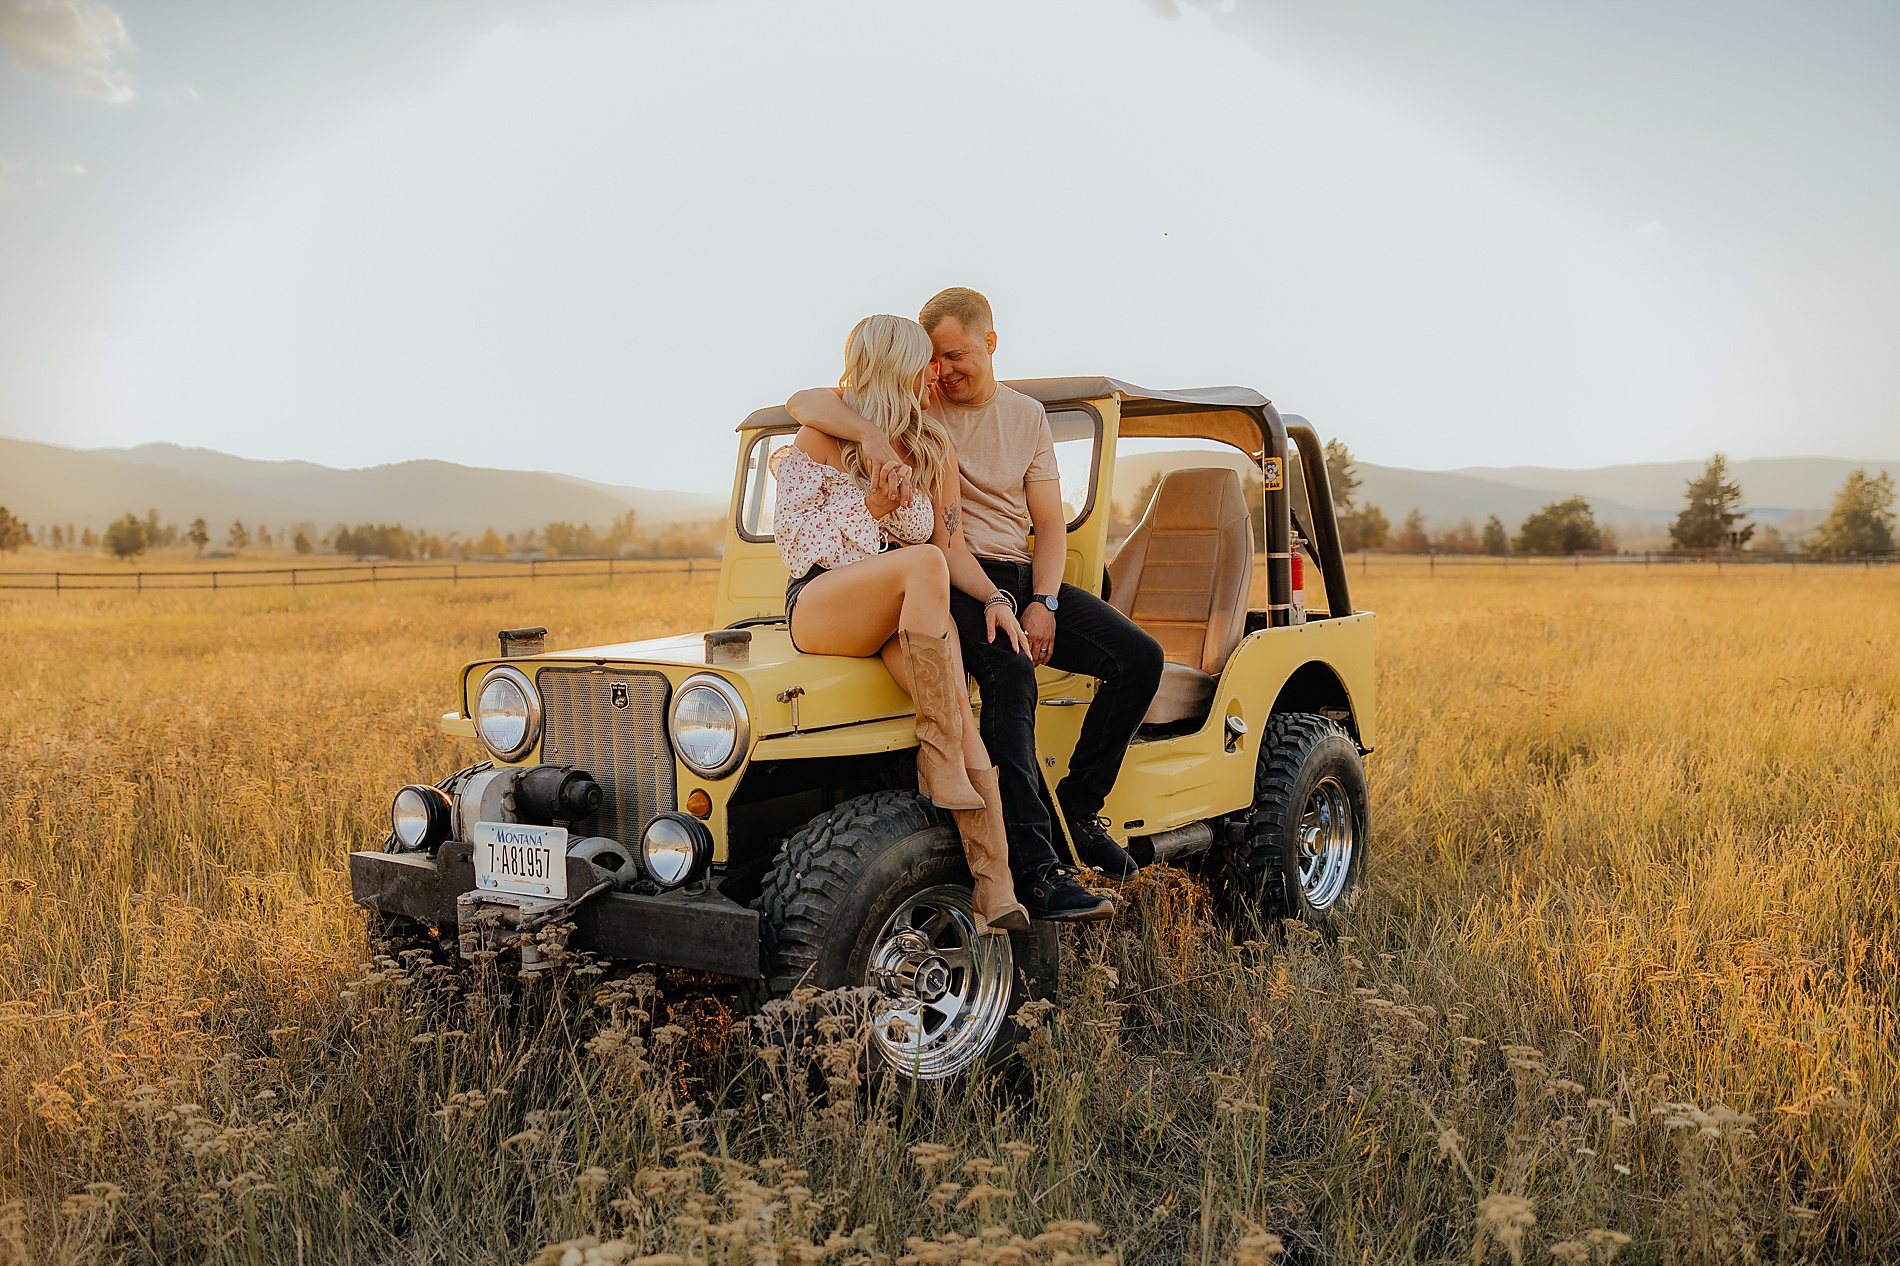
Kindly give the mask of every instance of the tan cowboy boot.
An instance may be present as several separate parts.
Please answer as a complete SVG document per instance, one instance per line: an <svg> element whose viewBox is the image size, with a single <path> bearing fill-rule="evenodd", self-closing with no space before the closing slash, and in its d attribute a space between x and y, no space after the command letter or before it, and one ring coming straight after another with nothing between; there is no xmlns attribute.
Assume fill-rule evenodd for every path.
<svg viewBox="0 0 1900 1266"><path fill-rule="evenodd" d="M962 709L968 691L962 675L952 671L953 663L948 636L932 637L899 629L898 636L910 674L910 688L916 709L915 729L918 738L917 769L919 790L938 807L953 811L972 811L984 808L983 797L967 778L962 756Z"/></svg>
<svg viewBox="0 0 1900 1266"><path fill-rule="evenodd" d="M998 771L992 767L984 769L966 769L969 780L979 788L985 803L982 809L954 813L968 866L974 880L973 902L980 932L989 935L1029 929L1028 911L1016 900L1008 857L1008 846L1001 806Z"/></svg>

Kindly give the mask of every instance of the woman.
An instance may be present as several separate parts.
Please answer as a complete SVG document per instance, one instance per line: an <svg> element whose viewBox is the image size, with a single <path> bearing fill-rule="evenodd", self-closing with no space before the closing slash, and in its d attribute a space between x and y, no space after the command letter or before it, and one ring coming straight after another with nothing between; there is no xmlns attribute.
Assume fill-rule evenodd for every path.
<svg viewBox="0 0 1900 1266"><path fill-rule="evenodd" d="M791 575L785 598L793 645L806 653L880 657L916 704L918 788L938 806L953 812L975 883L974 902L980 931L995 933L1028 928L1027 910L1015 899L996 771L978 734L948 607L951 583L984 602L990 637L1002 634L1026 653L1012 598L994 585L962 544L960 483L955 453L940 423L924 413L933 374L931 339L915 321L879 314L860 321L848 339L840 392L844 403L880 426L908 466L887 465L873 480L858 448L805 426L771 461L778 487L773 519L776 542Z"/></svg>

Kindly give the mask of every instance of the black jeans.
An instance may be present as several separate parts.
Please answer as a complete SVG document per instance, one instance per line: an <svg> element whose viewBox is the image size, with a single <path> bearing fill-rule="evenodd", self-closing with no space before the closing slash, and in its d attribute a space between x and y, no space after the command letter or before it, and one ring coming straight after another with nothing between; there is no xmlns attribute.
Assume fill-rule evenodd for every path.
<svg viewBox="0 0 1900 1266"><path fill-rule="evenodd" d="M1126 749L1158 687L1165 655L1156 640L1096 595L1066 583L1060 589L1051 667L1098 678L1102 683L1086 714L1067 774L1056 791L1061 810L1071 818L1096 816L1118 775ZM982 603L953 588L950 610L959 632L966 668L976 679L982 700L980 732L998 774L1013 871L1021 873L1066 856L1067 849L1056 849L1035 753L1036 693L1035 667L1000 635L994 644L986 641ZM986 559L979 561L990 578L1026 608L1033 587L1030 565Z"/></svg>

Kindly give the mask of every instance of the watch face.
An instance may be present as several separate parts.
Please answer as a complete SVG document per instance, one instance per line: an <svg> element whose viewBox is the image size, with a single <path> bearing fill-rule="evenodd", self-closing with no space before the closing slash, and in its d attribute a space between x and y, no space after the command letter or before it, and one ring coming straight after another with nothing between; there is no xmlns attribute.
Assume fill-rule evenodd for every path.
<svg viewBox="0 0 1900 1266"><path fill-rule="evenodd" d="M1052 614L1057 611L1059 604L1059 598L1055 595L1035 595L1032 600L1043 604Z"/></svg>

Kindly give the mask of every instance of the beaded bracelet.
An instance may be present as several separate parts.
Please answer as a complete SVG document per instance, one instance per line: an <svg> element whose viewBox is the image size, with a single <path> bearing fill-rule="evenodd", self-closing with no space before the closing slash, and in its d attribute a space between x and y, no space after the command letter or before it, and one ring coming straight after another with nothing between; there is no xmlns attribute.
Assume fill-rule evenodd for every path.
<svg viewBox="0 0 1900 1266"><path fill-rule="evenodd" d="M986 609L992 605L1007 604L1010 608L1013 615L1018 610L1015 598L1008 591L997 589L984 604Z"/></svg>

